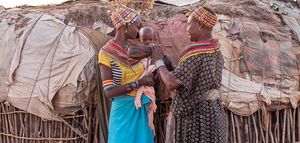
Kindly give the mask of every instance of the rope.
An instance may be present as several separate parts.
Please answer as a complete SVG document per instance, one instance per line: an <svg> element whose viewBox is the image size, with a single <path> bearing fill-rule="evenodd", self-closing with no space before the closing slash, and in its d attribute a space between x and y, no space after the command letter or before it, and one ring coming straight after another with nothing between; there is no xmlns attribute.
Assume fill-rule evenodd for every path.
<svg viewBox="0 0 300 143"><path fill-rule="evenodd" d="M19 113L27 113L23 111L13 111L15 112L10 112L0 113L0 115L7 115Z"/></svg>

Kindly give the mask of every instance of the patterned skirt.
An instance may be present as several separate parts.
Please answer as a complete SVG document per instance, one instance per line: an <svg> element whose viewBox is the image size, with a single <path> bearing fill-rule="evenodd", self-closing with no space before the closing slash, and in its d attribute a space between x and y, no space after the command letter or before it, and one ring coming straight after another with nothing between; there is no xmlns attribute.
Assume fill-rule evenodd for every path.
<svg viewBox="0 0 300 143"><path fill-rule="evenodd" d="M196 105L195 106L194 110L189 115L185 116L176 116L176 143L227 143L228 139L227 137L228 135L228 128L227 124L228 124L226 115L223 107L221 103L221 101L217 100L213 101L201 101Z"/></svg>

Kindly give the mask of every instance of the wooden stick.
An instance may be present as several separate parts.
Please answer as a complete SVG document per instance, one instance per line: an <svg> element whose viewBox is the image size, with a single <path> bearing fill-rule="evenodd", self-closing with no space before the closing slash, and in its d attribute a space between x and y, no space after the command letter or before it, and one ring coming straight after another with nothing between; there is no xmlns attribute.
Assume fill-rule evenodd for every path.
<svg viewBox="0 0 300 143"><path fill-rule="evenodd" d="M283 111L281 111L283 110L279 111L279 128L278 133L279 143L281 143L282 137L281 135L283 130L283 123L282 125L283 121L283 116L282 118L283 114Z"/></svg>
<svg viewBox="0 0 300 143"><path fill-rule="evenodd" d="M245 120L245 125L244 123L245 127L244 126L245 134L245 143L249 143L250 142L250 138L249 135L250 137L249 132L249 126L247 120Z"/></svg>
<svg viewBox="0 0 300 143"><path fill-rule="evenodd" d="M32 128L32 114L29 114L29 137L32 138L32 132L31 134ZM30 140L30 143L32 143L32 140Z"/></svg>
<svg viewBox="0 0 300 143"><path fill-rule="evenodd" d="M2 125L0 126L5 128L2 128L4 133L5 131L6 133L6 128L7 130L5 120L5 115L4 115L0 117L2 118L1 119ZM7 136L3 136L3 140L2 138L3 142L7 142ZM4 103L1 103L1 112L5 112L2 106L4 106L2 104Z"/></svg>
<svg viewBox="0 0 300 143"><path fill-rule="evenodd" d="M60 133L61 137L65 137L63 135L63 123L59 123L60 125Z"/></svg>
<svg viewBox="0 0 300 143"><path fill-rule="evenodd" d="M41 130L44 132L44 137L47 138L51 138L48 136L48 132L47 121L42 121L43 123L43 128L45 129Z"/></svg>
<svg viewBox="0 0 300 143"><path fill-rule="evenodd" d="M48 125L47 127L48 131L48 136L49 138L53 138L52 135L52 133L51 133L53 130L52 125L52 121L46 121ZM50 142L50 141L49 140L49 142Z"/></svg>
<svg viewBox="0 0 300 143"><path fill-rule="evenodd" d="M19 136L18 131L18 129L17 118L18 120L17 115L17 113L12 114L14 115L14 119L13 119L15 123L15 131L17 132L14 134ZM15 141L16 143L19 142L17 138L15 138ZM15 113L16 109L14 106L14 109L13 107Z"/></svg>
<svg viewBox="0 0 300 143"><path fill-rule="evenodd" d="M35 137L39 137L40 135L40 130L39 132L40 125L40 121L38 117L36 117L36 120L35 125L36 123L35 128Z"/></svg>
<svg viewBox="0 0 300 143"><path fill-rule="evenodd" d="M290 143L291 141L291 136L290 131L291 127L290 126L291 122L290 119L291 111L292 110L288 109L287 123L287 142Z"/></svg>
<svg viewBox="0 0 300 143"><path fill-rule="evenodd" d="M44 124L42 119L39 119L39 136L37 137L45 137L44 128Z"/></svg>
<svg viewBox="0 0 300 143"><path fill-rule="evenodd" d="M233 114L235 121L236 129L237 133L238 143L242 143L241 138L240 130L240 126L237 116Z"/></svg>
<svg viewBox="0 0 300 143"><path fill-rule="evenodd" d="M69 130L71 129L68 127L66 127L65 133L66 131L65 137L68 138L69 138L70 131L71 132L73 132ZM72 123L71 125L73 126ZM67 143L69 142L68 140ZM73 118L72 120L74 120ZM68 122L68 121L67 120L67 122Z"/></svg>
<svg viewBox="0 0 300 143"><path fill-rule="evenodd" d="M0 115L1 117L1 122L0 123L1 127L5 127L4 119L4 115ZM1 135L1 142L5 142L5 140L6 136ZM3 112L4 112L2 108L2 104L4 103L1 103L0 111ZM6 128L0 128L1 133L2 132L6 132L3 130Z"/></svg>
<svg viewBox="0 0 300 143"><path fill-rule="evenodd" d="M9 117L7 117L8 115L3 116L5 117L5 132L8 133L9 133L9 127L7 119L8 120L7 118ZM7 111L5 107L7 105L3 105L4 111L4 112L8 112ZM7 136L7 142L10 143L10 140L9 142L10 138L10 137Z"/></svg>
<svg viewBox="0 0 300 143"><path fill-rule="evenodd" d="M57 137L57 135L59 131L59 126L58 125L60 124L56 123L54 125L55 131L54 129L53 137Z"/></svg>
<svg viewBox="0 0 300 143"><path fill-rule="evenodd" d="M9 128L8 125L7 118L8 117L4 116L5 126L5 132L8 133L9 133L8 128ZM3 112L7 112L6 111L3 104L1 104L1 105ZM10 137L6 136L6 142L9 143L9 138Z"/></svg>
<svg viewBox="0 0 300 143"><path fill-rule="evenodd" d="M81 117L85 117L85 115L73 115L75 116L71 116L63 117L63 119L70 119L71 118L72 119Z"/></svg>
<svg viewBox="0 0 300 143"><path fill-rule="evenodd" d="M59 123L52 121L54 128L53 132L51 137L56 137L57 131L57 124Z"/></svg>
<svg viewBox="0 0 300 143"><path fill-rule="evenodd" d="M272 117L270 114L269 118L269 122L268 123L269 129L268 127L269 131L269 132L271 143L274 143L274 139L272 131Z"/></svg>
<svg viewBox="0 0 300 143"><path fill-rule="evenodd" d="M20 113L20 118L21 126L20 133L21 131L21 136L25 136L25 131L26 133L25 129L25 126L23 120L24 120L23 115L24 114ZM24 139L21 139L22 143L24 143Z"/></svg>
<svg viewBox="0 0 300 143"><path fill-rule="evenodd" d="M233 139L234 143L237 143L236 138L235 130L235 126L233 114L234 113L230 112L232 125L233 137Z"/></svg>
<svg viewBox="0 0 300 143"><path fill-rule="evenodd" d="M29 132L28 131L30 125L29 124L29 120L28 122L29 118L29 113L25 113L24 116L24 126L25 126L24 130L25 136L23 137L29 137L29 133L28 135Z"/></svg>
<svg viewBox="0 0 300 143"><path fill-rule="evenodd" d="M95 126L96 124L95 129L94 138L93 142L97 142L101 139L99 137L98 139L98 134L99 134L98 130L100 129L98 129L99 125L98 127L99 122L99 118L95 118L96 122L95 120ZM95 117L96 116L98 115L96 111Z"/></svg>
<svg viewBox="0 0 300 143"><path fill-rule="evenodd" d="M55 128L53 135L53 137L61 137L56 135L59 133L59 122L55 122L54 128Z"/></svg>
<svg viewBox="0 0 300 143"><path fill-rule="evenodd" d="M258 133L256 121L254 115L249 115L252 117L253 125L254 123L253 127L254 125L255 137L255 143L258 143L258 135L259 137Z"/></svg>
<svg viewBox="0 0 300 143"><path fill-rule="evenodd" d="M265 133L266 143L269 143L269 134L268 136L269 132L269 118L268 118L264 120L268 120L266 121L267 123L267 125ZM266 113L267 115L265 116L268 116L268 113Z"/></svg>
<svg viewBox="0 0 300 143"><path fill-rule="evenodd" d="M66 132L69 127L66 126L65 123L62 123L62 128L63 126L62 131L63 134L61 134L62 139L63 138L67 138L67 132ZM65 122L67 121L66 119ZM65 142L67 143L67 141Z"/></svg>
<svg viewBox="0 0 300 143"><path fill-rule="evenodd" d="M8 116L7 114L8 123L9 127L8 128L10 134L14 134L12 122L11 115L13 114L9 114ZM11 106L5 106L7 105L3 106L7 109L5 110L9 112L11 110L10 107ZM10 142L14 142L13 138L12 137L8 137L10 138Z"/></svg>
<svg viewBox="0 0 300 143"><path fill-rule="evenodd" d="M74 132L69 128L67 128L66 133L66 138L69 138L71 133L72 132ZM72 119L68 119L72 121L72 120L76 120L74 118ZM69 141L67 141L67 143L71 142ZM72 123L71 125L73 126ZM68 122L69 122L69 121L68 120Z"/></svg>
<svg viewBox="0 0 300 143"><path fill-rule="evenodd" d="M11 129L14 135L17 135L18 130L16 130L16 125L17 127L15 120L15 114L11 114L11 121L12 125ZM15 107L11 106L10 107L10 111L14 111L15 109ZM16 143L16 139L14 138L12 138L14 143L15 141Z"/></svg>
<svg viewBox="0 0 300 143"><path fill-rule="evenodd" d="M253 124L251 122L251 116L247 116L249 117L246 117L248 124L249 138L249 142L252 143L253 143L253 138L254 140L255 136L253 133L253 128L252 130Z"/></svg>
<svg viewBox="0 0 300 143"><path fill-rule="evenodd" d="M8 130L10 134L11 134L15 133L13 131L13 127L12 123L11 114L7 115L6 114L8 121ZM11 111L10 110L10 106L4 105L6 106L4 106L7 112ZM11 143L14 142L13 138L11 137L9 137L9 139Z"/></svg>
<svg viewBox="0 0 300 143"><path fill-rule="evenodd" d="M297 117L297 122L298 136L298 141L300 141L300 110L298 106L297 111L297 115L298 119Z"/></svg>
<svg viewBox="0 0 300 143"><path fill-rule="evenodd" d="M10 133L10 126L9 123L10 125L8 115L5 115L6 128L6 132L9 133ZM4 108L4 112L8 111L7 110L6 105L4 105L3 108ZM7 136L7 141L10 143L10 139L12 138L8 137Z"/></svg>
<svg viewBox="0 0 300 143"><path fill-rule="evenodd" d="M263 131L261 123L262 123L261 112L263 111L258 111L257 116L258 114L258 120L259 122L258 123L259 127L258 127L260 131L261 136L263 143L267 143L266 142Z"/></svg>
<svg viewBox="0 0 300 143"><path fill-rule="evenodd" d="M74 132L72 130L71 135L71 137L75 136ZM75 118L74 120L73 118L71 126L72 125L73 127L75 120ZM78 140L74 141L77 142L77 141Z"/></svg>
<svg viewBox="0 0 300 143"><path fill-rule="evenodd" d="M2 115L0 114L0 118L1 122L0 123L0 127L2 127L4 126L3 123ZM0 135L0 141L3 142L5 142L3 140L4 136ZM1 108L0 107L0 112L1 114L3 112ZM1 130L3 129L2 128L0 128L0 132L5 132ZM1 102L0 102L1 105L3 103Z"/></svg>
<svg viewBox="0 0 300 143"><path fill-rule="evenodd" d="M280 135L279 130L279 119L280 121L279 114L279 110L276 110L276 118L275 131L274 130L275 134L275 142L278 143L279 143L280 139L279 140Z"/></svg>
<svg viewBox="0 0 300 143"><path fill-rule="evenodd" d="M66 128L69 128L67 127L66 127L64 123L62 123L62 132L61 136L62 138L66 138Z"/></svg>
<svg viewBox="0 0 300 143"><path fill-rule="evenodd" d="M91 116L93 115L92 111L92 107L89 107L88 125L87 128L88 126L88 133L89 133L87 142L90 143L92 143L92 133L93 127L92 120Z"/></svg>
<svg viewBox="0 0 300 143"><path fill-rule="evenodd" d="M51 136L51 133L53 129L50 128L51 124L51 121L44 121L48 123L47 124L46 128L47 126L46 130L48 130L48 135L46 135L50 138L54 138ZM48 142L51 143L51 141Z"/></svg>
<svg viewBox="0 0 300 143"><path fill-rule="evenodd" d="M296 129L296 112L293 108L292 110L292 118L291 116L292 120L291 118L292 122L291 121L292 125L291 123L292 129L292 143L295 143L296 141L296 137L295 136L296 132L295 127Z"/></svg>
<svg viewBox="0 0 300 143"><path fill-rule="evenodd" d="M39 122L39 138L40 136L43 137L45 136L43 130L43 122L41 118L38 118Z"/></svg>
<svg viewBox="0 0 300 143"><path fill-rule="evenodd" d="M286 111L287 113L286 109L284 109L283 122L283 126L282 139L282 143L285 143L285 137L286 123Z"/></svg>

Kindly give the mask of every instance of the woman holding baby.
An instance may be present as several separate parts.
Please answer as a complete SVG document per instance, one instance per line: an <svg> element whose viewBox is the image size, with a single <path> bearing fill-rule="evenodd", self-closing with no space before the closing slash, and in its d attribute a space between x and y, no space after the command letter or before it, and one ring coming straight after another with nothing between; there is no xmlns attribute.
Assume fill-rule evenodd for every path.
<svg viewBox="0 0 300 143"><path fill-rule="evenodd" d="M103 87L105 95L110 98L112 103L109 122L108 143L154 143L154 134L153 129L150 128L148 118L149 104L151 103L151 99L145 96L141 96L140 101L141 105L137 111L134 101L136 95L139 87L146 86L153 86L155 81L149 76L140 77L144 72L144 66L141 61L130 58L127 54L127 50L132 46L128 40L136 38L141 27L141 21L138 13L124 6L121 6L113 11L111 18L116 30L116 36L104 46L102 48L99 53L99 62Z"/></svg>

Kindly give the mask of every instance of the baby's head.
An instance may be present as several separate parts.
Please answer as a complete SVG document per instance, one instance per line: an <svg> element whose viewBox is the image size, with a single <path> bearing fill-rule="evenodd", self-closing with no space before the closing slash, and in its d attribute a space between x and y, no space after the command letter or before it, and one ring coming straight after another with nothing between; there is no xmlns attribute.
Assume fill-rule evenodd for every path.
<svg viewBox="0 0 300 143"><path fill-rule="evenodd" d="M141 28L139 32L140 38L141 43L145 45L149 45L153 42L154 38L154 29L151 27L144 27L142 28Z"/></svg>

